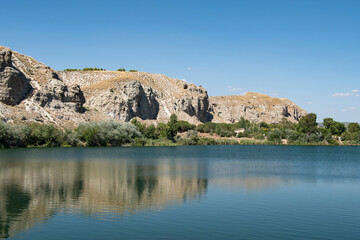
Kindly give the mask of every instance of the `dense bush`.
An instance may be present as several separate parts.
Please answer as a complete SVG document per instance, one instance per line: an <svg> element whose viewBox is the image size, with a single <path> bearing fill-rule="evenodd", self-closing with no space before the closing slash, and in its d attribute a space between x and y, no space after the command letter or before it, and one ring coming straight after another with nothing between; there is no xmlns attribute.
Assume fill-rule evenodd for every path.
<svg viewBox="0 0 360 240"><path fill-rule="evenodd" d="M215 131L215 127L216 129L217 124L212 122L207 122L203 124L199 124L196 128L199 132L204 133L214 133Z"/></svg>
<svg viewBox="0 0 360 240"><path fill-rule="evenodd" d="M172 130L167 124L163 123L159 123L157 126L156 131L156 135L160 136L159 137L159 138L163 138L170 139L173 137L173 133Z"/></svg>
<svg viewBox="0 0 360 240"><path fill-rule="evenodd" d="M329 130L330 132L330 134L340 136L344 131L345 133L346 129L345 124L338 122L335 121L331 118L325 118L323 124L324 122L324 128Z"/></svg>
<svg viewBox="0 0 360 240"><path fill-rule="evenodd" d="M125 68L120 68L118 69L116 70L118 71L126 71Z"/></svg>
<svg viewBox="0 0 360 240"><path fill-rule="evenodd" d="M131 124L126 123L122 123L111 120L107 120L99 123L94 122L90 123L80 124L78 128L75 130L80 140L88 146L120 146L125 143L130 143L133 139L137 138L142 137L141 133L137 129L136 127Z"/></svg>
<svg viewBox="0 0 360 240"><path fill-rule="evenodd" d="M64 141L64 133L60 130L50 125L40 124L33 123L27 126L22 124L16 125L10 125L4 122L0 122L0 147L4 148L19 147L33 146L50 147L58 147L62 145Z"/></svg>
<svg viewBox="0 0 360 240"><path fill-rule="evenodd" d="M261 133L257 133L254 135L254 139L261 140L265 139L264 135Z"/></svg>
<svg viewBox="0 0 360 240"><path fill-rule="evenodd" d="M158 131L157 131L155 126L153 125L155 124L151 124L151 125L145 128L144 133L145 134L143 134L145 138L154 139L158 139L159 137L160 136Z"/></svg>
<svg viewBox="0 0 360 240"><path fill-rule="evenodd" d="M107 70L102 68L98 68L94 67L96 68L89 67L85 67L87 68L83 68L82 71L105 71Z"/></svg>
<svg viewBox="0 0 360 240"><path fill-rule="evenodd" d="M31 129L28 127L24 125L18 125L12 126L4 122L0 121L0 146L1 148L20 147L24 147L28 141L28 137L31 133Z"/></svg>
<svg viewBox="0 0 360 240"><path fill-rule="evenodd" d="M100 68L84 67L86 68L80 69L72 68L68 69L64 69L64 71L106 71L106 69Z"/></svg>
<svg viewBox="0 0 360 240"><path fill-rule="evenodd" d="M30 135L27 139L26 145L31 146L55 147L58 147L62 145L64 141L64 133L60 130L51 125L50 125L34 123L29 125L30 129L31 129L30 134Z"/></svg>
<svg viewBox="0 0 360 240"><path fill-rule="evenodd" d="M281 134L280 130L276 129L271 131L268 133L268 140L275 143L281 143L282 141Z"/></svg>
<svg viewBox="0 0 360 240"><path fill-rule="evenodd" d="M351 144L359 144L360 142L360 127L358 123L350 123L347 128L348 131L342 133L341 137L342 141L345 141Z"/></svg>
<svg viewBox="0 0 360 240"><path fill-rule="evenodd" d="M217 145L217 143L215 139L211 138L199 138L198 143L198 145Z"/></svg>
<svg viewBox="0 0 360 240"><path fill-rule="evenodd" d="M360 127L358 123L350 123L347 127L343 124L337 122L330 118L324 118L324 127L319 127L316 122L316 114L309 114L300 119L298 124L290 122L284 119L278 124L257 123L252 123L244 119L232 124L207 122L196 126L185 121L178 121L177 116L172 114L169 121L165 123L152 124L147 126L135 118L131 120L131 124L127 123L122 123L112 120L100 122L93 122L80 124L75 130L61 130L51 125L35 123L27 124L10 124L0 121L0 148L25 147L96 146L119 146L130 143L134 146L164 146L187 145L208 145L231 144L281 144L284 138L289 144L318 145L330 144L328 145L349 144L360 144ZM204 133L208 133L215 137L204 138L197 132ZM235 133L239 128L243 131L237 134L238 139L234 139ZM183 134L176 134L179 132Z"/></svg>
<svg viewBox="0 0 360 240"><path fill-rule="evenodd" d="M176 124L177 131L183 133L181 132L186 132L190 130L194 130L196 127L196 125L191 124L185 121L177 121Z"/></svg>

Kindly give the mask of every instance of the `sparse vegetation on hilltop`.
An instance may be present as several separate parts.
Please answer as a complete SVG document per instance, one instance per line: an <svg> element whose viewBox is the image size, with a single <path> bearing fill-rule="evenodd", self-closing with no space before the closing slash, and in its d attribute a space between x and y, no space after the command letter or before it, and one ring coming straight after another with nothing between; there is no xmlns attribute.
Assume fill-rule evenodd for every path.
<svg viewBox="0 0 360 240"><path fill-rule="evenodd" d="M64 71L106 71L106 69L100 68L98 68L94 67L96 68L89 67L85 67L87 68L79 69L71 69L73 68L68 69L64 69Z"/></svg>

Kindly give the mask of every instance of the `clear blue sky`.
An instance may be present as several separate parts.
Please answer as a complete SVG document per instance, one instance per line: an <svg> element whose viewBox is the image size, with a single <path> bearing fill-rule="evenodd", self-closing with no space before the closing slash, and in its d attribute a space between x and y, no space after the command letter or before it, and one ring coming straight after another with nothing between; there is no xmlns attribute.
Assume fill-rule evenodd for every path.
<svg viewBox="0 0 360 240"><path fill-rule="evenodd" d="M11 1L1 1L1 32L0 45L5 45L17 51L31 56L57 70L68 68L101 67L112 70L122 67L148 72L161 73L203 86L208 90L209 95L231 95L251 91L290 99L309 112L316 112L320 121L325 117L331 117L339 121L360 121L360 23L360 0L309 0L199 1L148 0L110 1L35 1Z"/></svg>

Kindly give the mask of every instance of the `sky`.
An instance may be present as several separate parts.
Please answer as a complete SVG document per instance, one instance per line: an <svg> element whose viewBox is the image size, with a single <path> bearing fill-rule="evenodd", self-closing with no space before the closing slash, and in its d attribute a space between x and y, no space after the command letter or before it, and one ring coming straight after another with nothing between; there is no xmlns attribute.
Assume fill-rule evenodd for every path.
<svg viewBox="0 0 360 240"><path fill-rule="evenodd" d="M307 111L317 113L319 122L326 117L332 117L336 121L360 123L360 0L238 0L200 1L176 0L83 1L1 0L1 17L0 44L32 57L57 70L68 68L100 67L109 70L123 68L162 74L202 86L207 89L210 96L229 95L240 95L246 92L257 92L276 97L288 98Z"/></svg>

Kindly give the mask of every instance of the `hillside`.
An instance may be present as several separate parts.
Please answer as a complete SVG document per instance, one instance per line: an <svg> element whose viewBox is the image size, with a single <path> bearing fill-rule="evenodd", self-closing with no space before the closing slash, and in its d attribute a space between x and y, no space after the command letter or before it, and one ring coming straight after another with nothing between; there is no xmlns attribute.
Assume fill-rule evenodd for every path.
<svg viewBox="0 0 360 240"><path fill-rule="evenodd" d="M262 94L248 93L244 96L209 97L205 89L161 74L138 72L90 71L82 71L58 72L28 56L23 55L0 45L0 117L3 121L12 122L39 122L52 124L64 127L74 127L81 122L96 121L112 118L121 121L128 121L135 117L150 122L166 122L172 113L177 114L179 119L195 124L208 121L225 122L236 122L242 117L256 122L263 121L270 123L277 123L284 117L291 121L297 121L307 113L289 100L270 97Z"/></svg>
<svg viewBox="0 0 360 240"><path fill-rule="evenodd" d="M258 122L263 121L269 123L278 123L282 118L286 118L290 122L298 122L302 116L306 115L306 112L288 99L271 97L267 95L249 92L242 96L237 95L233 96L228 96L210 97L210 106L209 110L214 117L213 121L218 122L223 122L232 123L237 121L242 117L251 121Z"/></svg>

